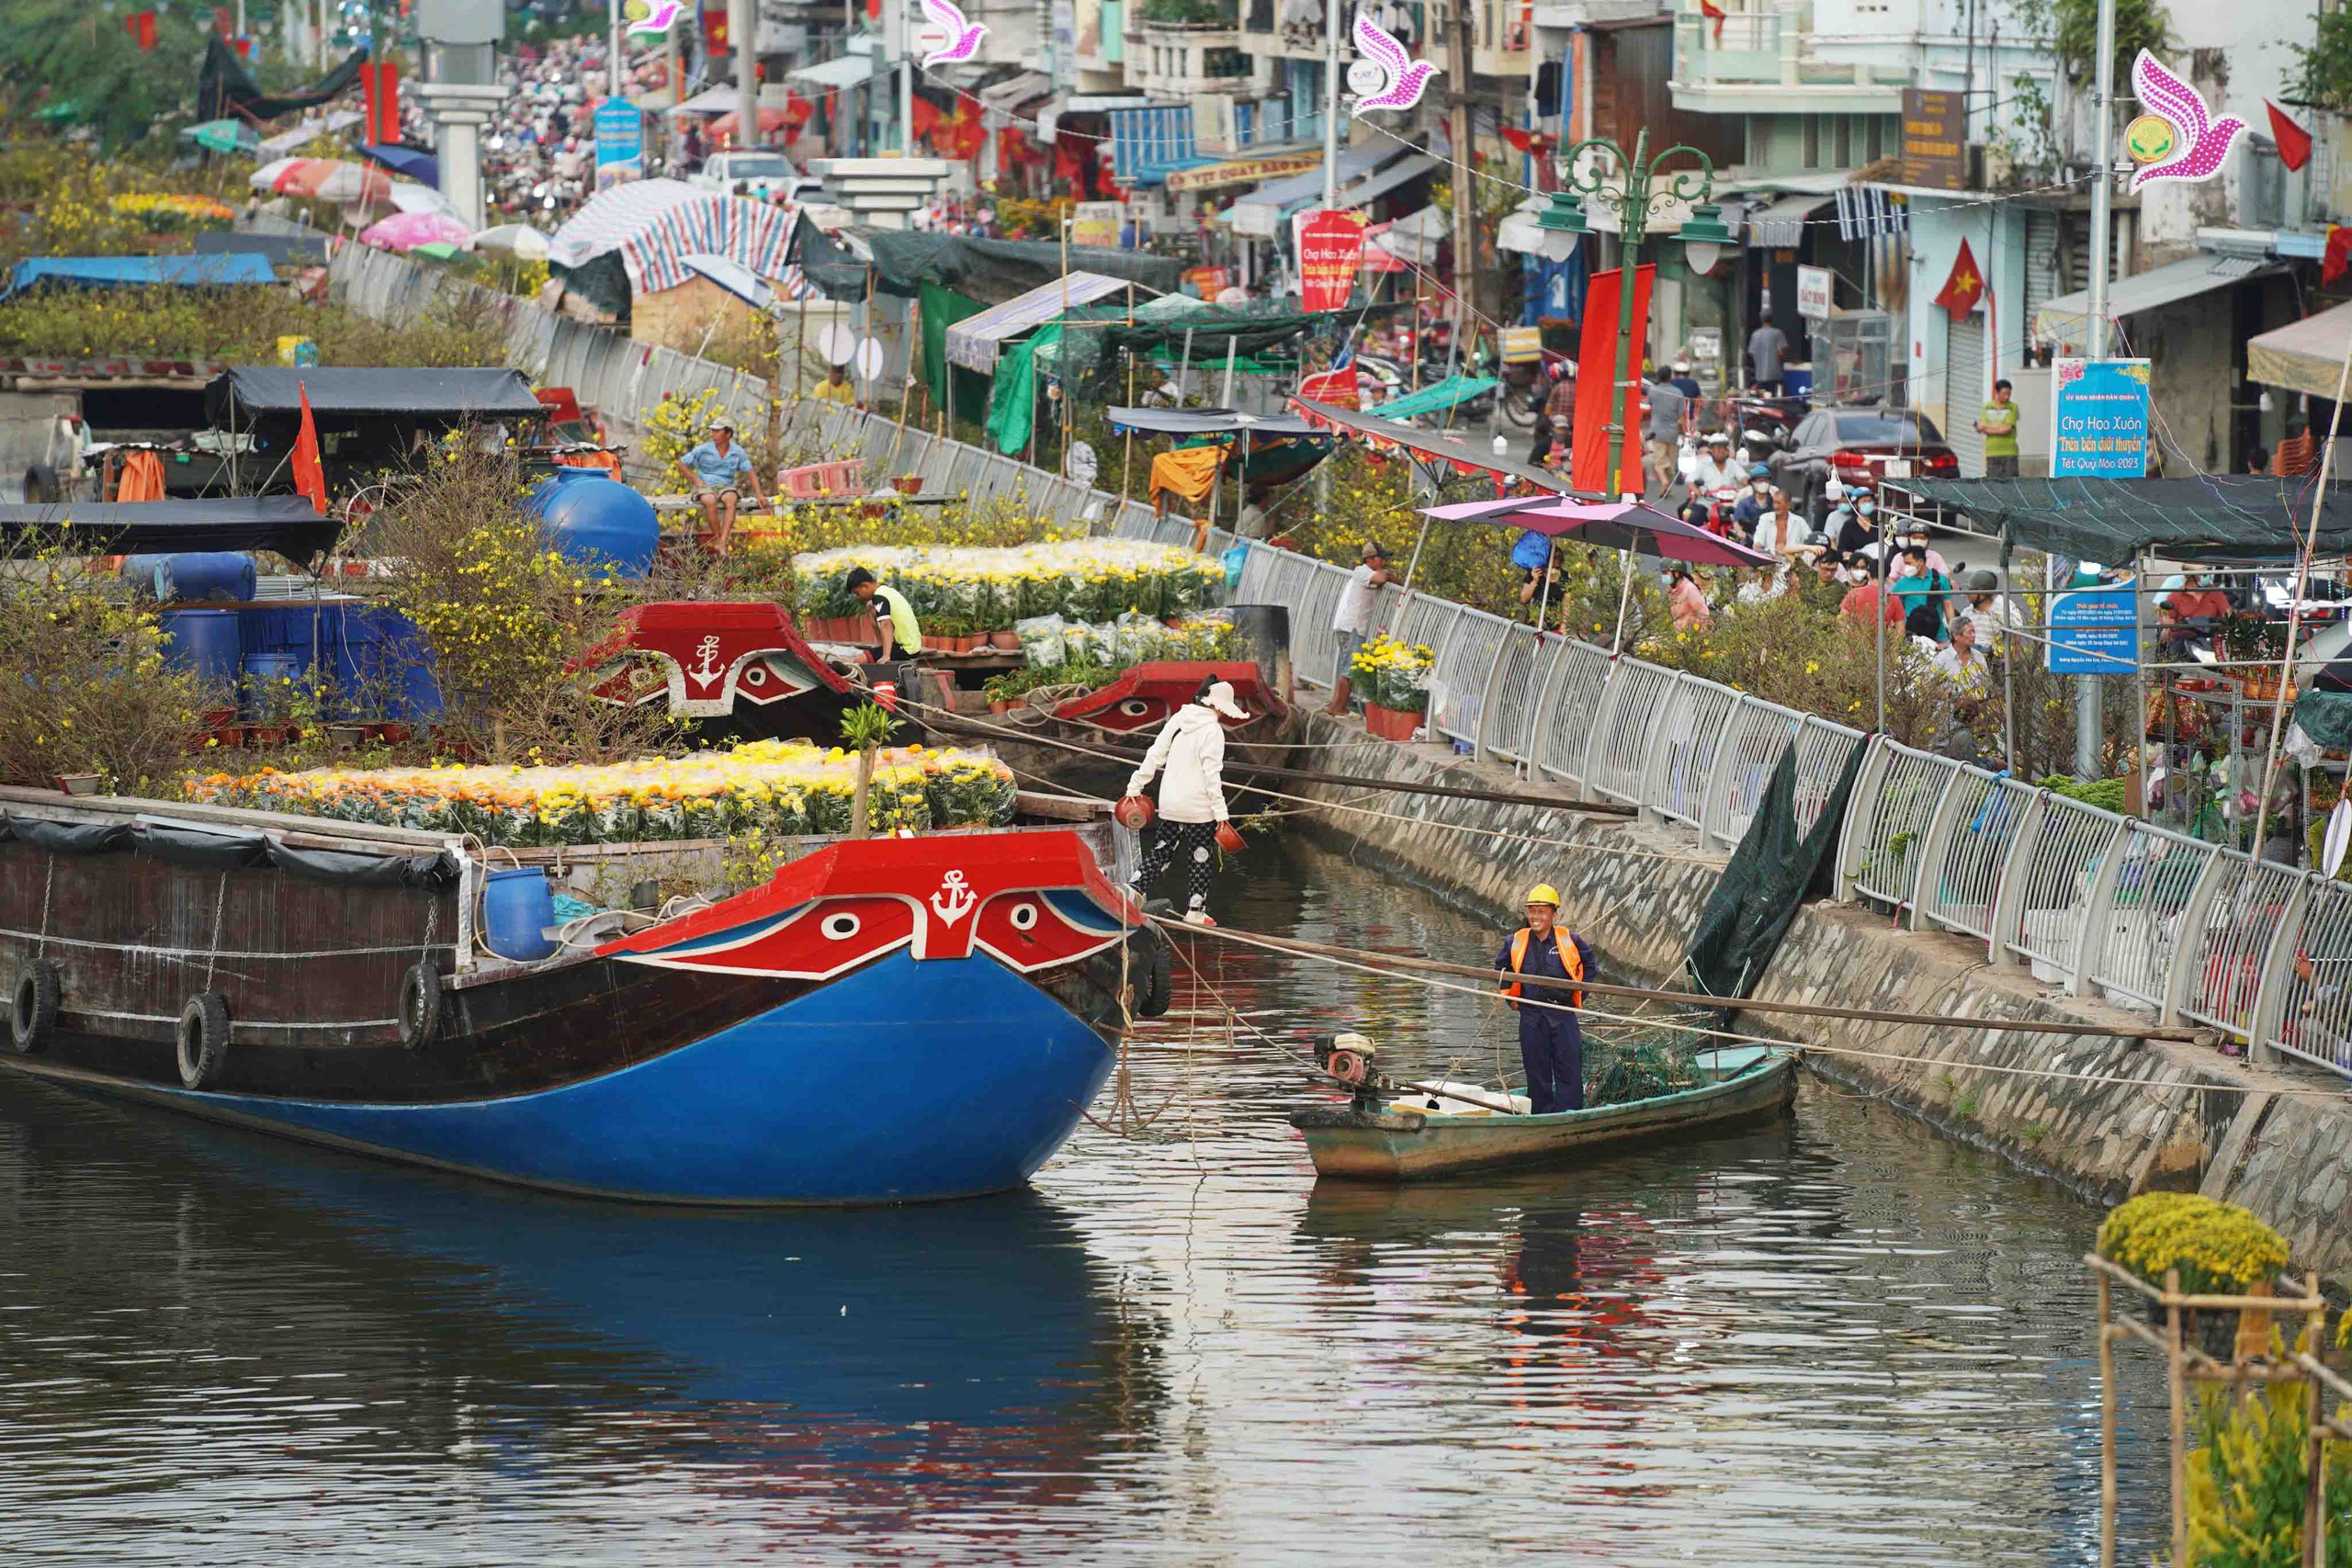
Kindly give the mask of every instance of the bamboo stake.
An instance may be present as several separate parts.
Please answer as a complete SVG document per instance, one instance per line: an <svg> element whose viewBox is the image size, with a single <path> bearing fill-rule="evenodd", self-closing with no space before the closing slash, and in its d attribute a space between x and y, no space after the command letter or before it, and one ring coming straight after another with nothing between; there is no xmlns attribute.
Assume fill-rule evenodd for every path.
<svg viewBox="0 0 2352 1568"><path fill-rule="evenodd" d="M2101 1396L2101 1446L2099 1568L2115 1568L2115 1530L2118 1502L2116 1437L2117 1404L2114 1382L2113 1332L2110 1325L2112 1286L2107 1274L2095 1271L2097 1296L2098 1347Z"/></svg>
<svg viewBox="0 0 2352 1568"><path fill-rule="evenodd" d="M2166 1306L2167 1378L2170 1399L2169 1424L2169 1462L2174 1568L2188 1568L2185 1489L2186 1416L2186 1379L2183 1359L2183 1309L2177 1299L2180 1293L2177 1268L2166 1270L2165 1290L2171 1300Z"/></svg>

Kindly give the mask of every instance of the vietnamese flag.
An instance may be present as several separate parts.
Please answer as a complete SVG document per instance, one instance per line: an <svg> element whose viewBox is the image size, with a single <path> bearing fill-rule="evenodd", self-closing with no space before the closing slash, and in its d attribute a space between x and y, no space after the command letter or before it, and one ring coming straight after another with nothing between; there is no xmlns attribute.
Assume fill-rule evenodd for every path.
<svg viewBox="0 0 2352 1568"><path fill-rule="evenodd" d="M293 477L298 491L311 501L316 512L324 515L328 508L319 443L312 412L308 400L306 383L298 381L300 413L298 434L290 459Z"/></svg>
<svg viewBox="0 0 2352 1568"><path fill-rule="evenodd" d="M2309 161L2313 146L2312 136L2274 103L2266 100L2265 105L2279 157L2289 171L2301 171Z"/></svg>
<svg viewBox="0 0 2352 1568"><path fill-rule="evenodd" d="M1635 270L1628 365L1621 369L1617 364L1622 269L1594 274L1589 281L1581 333L1570 483L1577 490L1613 497L1643 494L1643 399L1636 373L1642 362L1656 266L1644 265ZM1617 474L1611 478L1607 426L1615 419L1614 396L1619 379L1634 382L1625 389L1625 422Z"/></svg>
<svg viewBox="0 0 2352 1568"><path fill-rule="evenodd" d="M1975 310L1984 292L1984 280L1967 241L1962 238L1952 268L1940 292L1934 297L1934 303L1945 309L1954 321L1965 317Z"/></svg>

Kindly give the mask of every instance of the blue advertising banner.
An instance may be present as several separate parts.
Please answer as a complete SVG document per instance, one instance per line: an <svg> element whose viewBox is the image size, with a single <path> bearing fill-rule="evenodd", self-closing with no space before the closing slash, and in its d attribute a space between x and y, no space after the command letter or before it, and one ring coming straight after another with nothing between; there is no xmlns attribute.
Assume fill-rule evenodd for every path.
<svg viewBox="0 0 2352 1568"><path fill-rule="evenodd" d="M641 112L634 103L609 98L594 111L594 131L597 166L601 170L614 165L640 164L643 156L643 123Z"/></svg>
<svg viewBox="0 0 2352 1568"><path fill-rule="evenodd" d="M2053 365L2052 477L2145 478L2150 419L2151 361L2145 358L2089 360L2061 358Z"/></svg>
<svg viewBox="0 0 2352 1568"><path fill-rule="evenodd" d="M2133 588L2065 592L2052 596L2048 670L2058 674L2117 675L2132 672L2137 662L2137 634Z"/></svg>

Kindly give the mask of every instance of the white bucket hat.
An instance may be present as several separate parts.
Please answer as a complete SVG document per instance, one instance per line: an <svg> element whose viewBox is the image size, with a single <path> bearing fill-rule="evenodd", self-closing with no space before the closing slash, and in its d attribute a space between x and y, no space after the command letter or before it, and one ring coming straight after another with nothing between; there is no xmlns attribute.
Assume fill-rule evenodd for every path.
<svg viewBox="0 0 2352 1568"><path fill-rule="evenodd" d="M1205 705L1220 715L1238 720L1246 720L1250 716L1238 703L1233 686L1225 681L1213 683L1201 700Z"/></svg>

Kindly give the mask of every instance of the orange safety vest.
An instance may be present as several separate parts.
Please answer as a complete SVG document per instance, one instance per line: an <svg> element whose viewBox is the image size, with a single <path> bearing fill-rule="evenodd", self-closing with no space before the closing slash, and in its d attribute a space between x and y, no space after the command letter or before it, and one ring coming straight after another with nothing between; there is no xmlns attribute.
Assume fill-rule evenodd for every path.
<svg viewBox="0 0 2352 1568"><path fill-rule="evenodd" d="M1555 930L1555 940L1568 979L1579 981L1584 978L1583 964L1580 953L1572 937L1562 938ZM1512 937L1510 948L1510 964L1512 974L1523 973L1525 955L1532 934L1532 929L1521 927ZM1503 995L1516 998L1521 997L1523 990L1522 983L1515 981L1503 986ZM1580 1009L1583 993L1579 988L1567 991L1567 1006Z"/></svg>

